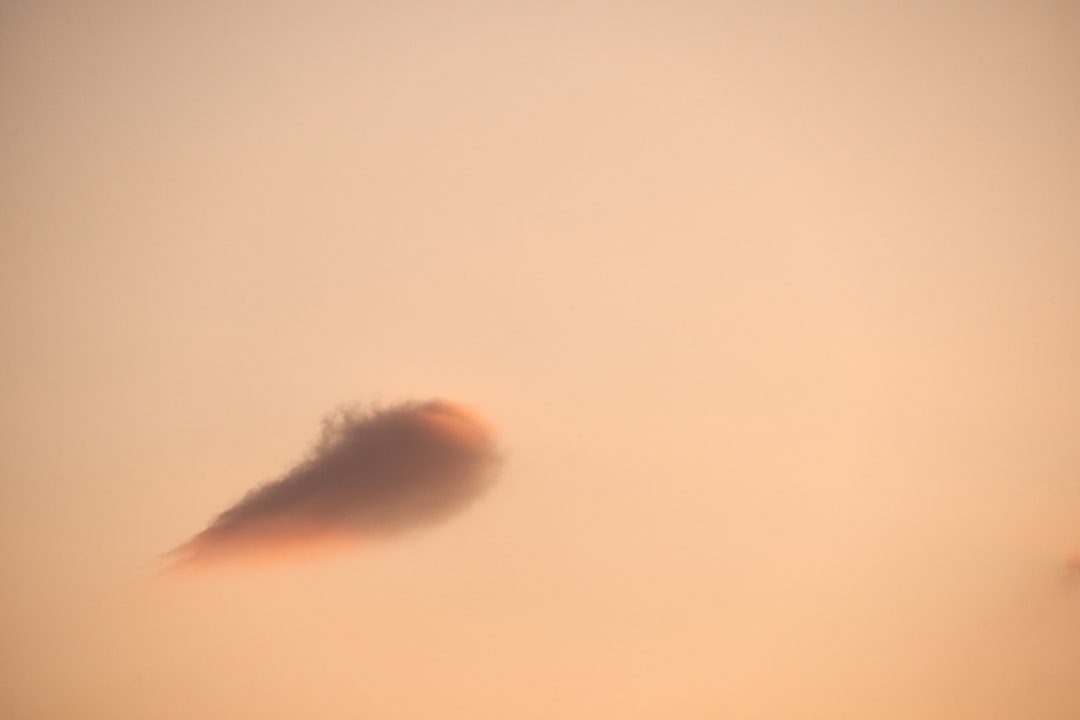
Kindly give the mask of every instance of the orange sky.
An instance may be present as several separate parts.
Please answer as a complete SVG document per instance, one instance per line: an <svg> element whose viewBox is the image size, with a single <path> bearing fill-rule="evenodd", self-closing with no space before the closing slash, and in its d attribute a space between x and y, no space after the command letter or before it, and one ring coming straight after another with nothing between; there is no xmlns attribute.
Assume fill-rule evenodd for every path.
<svg viewBox="0 0 1080 720"><path fill-rule="evenodd" d="M0 5L0 555L0 716L14 720L581 719L895 720L1075 720L1080 714L1080 595L1060 586L1061 563L1080 545L1080 81L1080 6L1070 2L768 3L103 2ZM391 402L434 395L470 402L497 424L508 455L501 486L445 527L321 560L185 580L158 578L156 560L250 488L285 471L309 449L322 415L344 401Z"/></svg>

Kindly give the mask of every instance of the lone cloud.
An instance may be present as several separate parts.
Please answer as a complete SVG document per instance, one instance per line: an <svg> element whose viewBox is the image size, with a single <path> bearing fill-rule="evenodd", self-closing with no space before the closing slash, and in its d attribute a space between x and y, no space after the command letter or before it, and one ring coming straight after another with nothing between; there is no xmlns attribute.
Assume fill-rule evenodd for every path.
<svg viewBox="0 0 1080 720"><path fill-rule="evenodd" d="M219 560L304 552L331 544L386 536L437 522L463 509L493 482L497 460L493 435L489 426L466 408L441 399L407 404L367 414L347 410L325 419L322 436L308 458L279 479L252 490L239 502L216 517L204 531L166 555L173 567L193 566Z"/></svg>

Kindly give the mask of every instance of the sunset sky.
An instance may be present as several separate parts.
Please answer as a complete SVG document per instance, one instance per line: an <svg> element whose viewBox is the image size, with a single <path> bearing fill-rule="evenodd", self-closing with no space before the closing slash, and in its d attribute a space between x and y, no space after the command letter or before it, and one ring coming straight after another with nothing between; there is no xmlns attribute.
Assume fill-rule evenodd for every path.
<svg viewBox="0 0 1080 720"><path fill-rule="evenodd" d="M1080 4L1069 0L843 2L466 0L98 2L8 0L0 5L0 711L3 720L1075 720L1080 717L1080 586L1062 582L1063 565L1080 546ZM258 484L278 477L303 458L334 408L437 397L467 402L493 422L506 460L498 486L447 524L308 561L239 568L193 579L161 576L159 559Z"/></svg>

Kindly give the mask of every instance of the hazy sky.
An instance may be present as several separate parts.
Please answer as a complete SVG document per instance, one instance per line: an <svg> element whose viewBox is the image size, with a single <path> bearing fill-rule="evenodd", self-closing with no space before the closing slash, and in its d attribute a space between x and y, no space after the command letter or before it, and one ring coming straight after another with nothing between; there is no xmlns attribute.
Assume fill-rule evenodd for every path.
<svg viewBox="0 0 1080 720"><path fill-rule="evenodd" d="M1080 534L1080 4L1066 0L994 2L283 2L7 2L0 7L0 715L9 720L462 719L933 720L1074 720L1080 716L1080 592L1064 592L1056 572ZM197 583L158 578L157 559L258 483L279 476L310 448L323 414L340 404L438 396L468 401L497 423L508 456L501 486L443 527L313 564L227 573Z"/></svg>

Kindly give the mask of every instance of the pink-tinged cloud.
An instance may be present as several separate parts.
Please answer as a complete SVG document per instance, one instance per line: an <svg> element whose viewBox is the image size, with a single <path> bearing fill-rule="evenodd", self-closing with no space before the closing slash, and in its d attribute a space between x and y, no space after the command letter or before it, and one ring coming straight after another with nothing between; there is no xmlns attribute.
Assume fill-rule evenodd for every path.
<svg viewBox="0 0 1080 720"><path fill-rule="evenodd" d="M261 560L303 556L368 539L384 537L439 522L463 510L492 484L498 462L492 428L468 409L442 399L408 404L366 414L346 410L325 420L322 435L309 457L279 479L252 490L243 499L216 517L206 529L167 555L173 567L190 567L225 559Z"/></svg>

